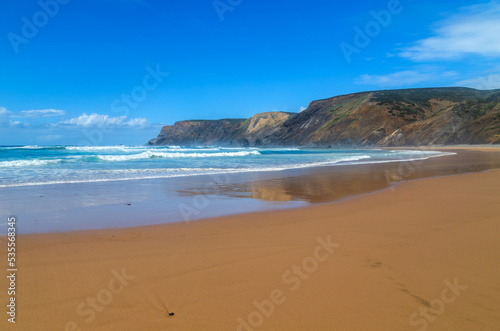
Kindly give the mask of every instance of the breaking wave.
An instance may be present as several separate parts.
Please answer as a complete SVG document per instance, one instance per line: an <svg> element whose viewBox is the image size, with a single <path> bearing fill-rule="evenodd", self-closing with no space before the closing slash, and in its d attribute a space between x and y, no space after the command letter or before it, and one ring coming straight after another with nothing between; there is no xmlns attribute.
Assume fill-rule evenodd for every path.
<svg viewBox="0 0 500 331"><path fill-rule="evenodd" d="M225 152L217 153L184 153L176 152L170 153L150 151L143 152L143 153L128 155L98 155L97 157L102 160L107 161L125 161L145 159L156 158L196 158L219 157L239 157L253 155L260 155L260 152L256 151Z"/></svg>
<svg viewBox="0 0 500 331"><path fill-rule="evenodd" d="M38 166L42 166L46 165L62 163L64 161L61 159L44 160L38 159L34 159L32 160L22 160L8 161L4 161L0 162L0 167L21 167Z"/></svg>

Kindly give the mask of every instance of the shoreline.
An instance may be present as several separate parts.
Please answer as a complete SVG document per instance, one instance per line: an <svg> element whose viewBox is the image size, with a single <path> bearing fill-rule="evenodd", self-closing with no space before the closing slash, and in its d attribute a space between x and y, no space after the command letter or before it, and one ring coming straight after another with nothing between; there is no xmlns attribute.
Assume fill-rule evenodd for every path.
<svg viewBox="0 0 500 331"><path fill-rule="evenodd" d="M386 163L395 163L413 161L402 159L396 160L378 161L366 161L362 162L356 161L343 161L343 163L324 165L303 166L278 169L261 169L250 171L247 169L239 171L232 170L225 172L204 173L184 175L166 176L156 176L148 177L103 179L87 180L62 181L35 183L21 183L9 185L0 185L0 189L24 188L49 187L55 185L89 184L108 183L147 180L164 180L174 178L197 177L203 176L230 175L235 175L253 173L272 173L287 172L305 169L315 169L328 168L342 166L353 166ZM385 147L371 146L354 150L380 150L425 151L448 151L452 152L469 151L492 152L500 152L500 145L495 145L489 146L481 145L477 147L473 145L461 145L459 146L421 146ZM449 155L439 155L425 157L421 160L433 159L432 158L448 156ZM323 149L321 148L311 148L309 147L305 149Z"/></svg>
<svg viewBox="0 0 500 331"><path fill-rule="evenodd" d="M184 175L159 176L128 178L123 178L83 180L60 181L29 183L21 183L6 185L0 185L0 189L18 188L41 187L57 185L89 184L100 183L108 183L134 181L147 180L166 180L172 178L179 178L220 175L234 175L254 173L274 173L294 171L304 169L317 169L342 166L349 166L366 165L382 163L387 163L406 162L409 160L401 159L396 159L392 160L381 160L365 161L361 162L360 160L335 162L325 165L303 165L286 168L258 168L250 170L249 169L235 170L234 169L226 170L222 169L218 172L208 173L200 173ZM386 148L389 150L397 150L410 151L414 150L429 151L433 151L432 149L418 148L399 148ZM385 149L383 148L369 147L365 149L353 149L361 151L368 151L372 150L377 151ZM442 155L433 155L421 158L423 160L438 157L447 156L446 153ZM308 150L321 150L325 148L302 148ZM326 150L342 151L343 149L327 149ZM295 148L300 149L300 147Z"/></svg>
<svg viewBox="0 0 500 331"><path fill-rule="evenodd" d="M500 270L498 263L500 245L498 241L500 206L499 168L490 171L406 181L391 189L353 197L338 203L317 204L301 208L233 215L183 223L58 233L20 235L18 248L22 275L19 282L19 328L40 329L40 320L47 329L64 329L67 325L98 330L111 326L124 330L165 328L184 330L208 329L227 330L253 330L354 329L417 330L426 323L430 329L449 330L491 329L500 324L499 304ZM124 276L122 290L113 295L109 304L98 304L102 310L93 309L86 302L87 298L100 298L117 274ZM451 283L456 292L446 293L454 302L444 303L440 294ZM273 311L267 317L258 309L273 301ZM438 314L433 314L429 320L419 312L434 306ZM300 267L302 274L296 274L294 266ZM76 310L83 303L84 309ZM6 287L6 279L0 285Z"/></svg>
<svg viewBox="0 0 500 331"><path fill-rule="evenodd" d="M222 216L263 211L296 208L337 201L389 188L400 182L421 178L447 176L457 174L482 171L500 167L500 154L476 149L471 151L452 149L457 154L413 160L410 154L408 159L395 162L387 162L292 169L276 172L259 172L218 175L214 176L206 175L188 177L132 181L27 187L4 189L3 205L12 207L5 213L23 220L19 227L18 233L52 233L123 227L138 227L149 225L192 221ZM30 205L30 210L25 208L26 203Z"/></svg>

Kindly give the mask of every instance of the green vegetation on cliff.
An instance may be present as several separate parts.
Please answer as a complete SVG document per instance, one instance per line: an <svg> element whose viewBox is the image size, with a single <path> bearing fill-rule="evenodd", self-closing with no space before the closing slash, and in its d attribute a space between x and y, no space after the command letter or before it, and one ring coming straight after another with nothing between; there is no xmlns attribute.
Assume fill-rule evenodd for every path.
<svg viewBox="0 0 500 331"><path fill-rule="evenodd" d="M299 113L271 112L258 114L249 119L195 120L178 122L171 126L165 126L156 139L149 141L150 145L185 145L252 146L298 146L321 147L344 146L399 146L445 144L483 144L500 143L500 90L492 90L486 91L467 88L423 88L421 89L387 90L349 94L312 102L307 109Z"/></svg>

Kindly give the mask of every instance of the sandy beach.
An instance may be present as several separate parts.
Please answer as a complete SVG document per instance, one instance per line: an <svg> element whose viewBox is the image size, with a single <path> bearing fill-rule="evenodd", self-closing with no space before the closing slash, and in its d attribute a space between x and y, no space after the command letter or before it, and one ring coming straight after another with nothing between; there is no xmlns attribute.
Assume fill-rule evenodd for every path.
<svg viewBox="0 0 500 331"><path fill-rule="evenodd" d="M15 326L8 322L5 313L0 325L2 330L498 330L500 323L500 190L500 169L482 172L405 181L390 188L382 184L352 198L300 208L235 215L195 221L142 227L58 233L18 235L17 239L18 271L16 303L17 317ZM6 238L2 237L1 260L6 260ZM8 278L2 277L0 288L8 289Z"/></svg>
<svg viewBox="0 0 500 331"><path fill-rule="evenodd" d="M4 36L0 58L0 279L0 331L500 331L500 21L500 1L253 1L231 0L193 1L131 0L99 1L40 0L3 2L0 26Z"/></svg>

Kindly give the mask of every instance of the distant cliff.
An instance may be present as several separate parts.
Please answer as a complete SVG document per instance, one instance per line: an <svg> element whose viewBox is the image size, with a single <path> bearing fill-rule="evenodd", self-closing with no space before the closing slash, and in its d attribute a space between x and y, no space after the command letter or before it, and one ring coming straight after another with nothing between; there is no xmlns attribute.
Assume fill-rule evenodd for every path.
<svg viewBox="0 0 500 331"><path fill-rule="evenodd" d="M196 120L182 121L176 123L172 126L164 126L157 138L150 141L149 145L171 145L194 146L202 145L233 146L262 146L274 143L270 139L290 117L297 114L292 113L278 112L269 112L255 115L249 119Z"/></svg>
<svg viewBox="0 0 500 331"><path fill-rule="evenodd" d="M348 146L400 146L446 144L485 144L500 143L500 90L478 90L467 88L424 88L420 89L389 90L357 93L312 102L307 109L299 113L271 112L258 114L248 119L196 120L178 122L171 126L164 126L157 138L150 141L149 145L180 145L184 146L205 145L232 146L298 146L321 147Z"/></svg>

